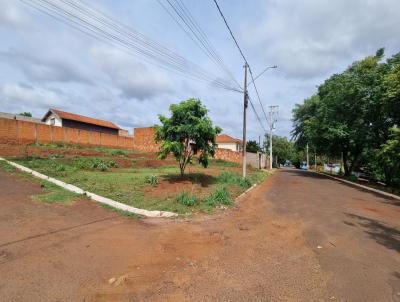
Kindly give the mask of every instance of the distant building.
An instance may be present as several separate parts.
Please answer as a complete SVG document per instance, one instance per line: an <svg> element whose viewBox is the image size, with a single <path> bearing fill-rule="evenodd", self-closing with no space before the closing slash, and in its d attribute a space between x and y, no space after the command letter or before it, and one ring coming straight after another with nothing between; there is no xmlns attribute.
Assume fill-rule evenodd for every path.
<svg viewBox="0 0 400 302"><path fill-rule="evenodd" d="M37 118L29 117L23 115L7 113L0 112L0 118L12 119L17 120L25 121L29 122L42 123L41 119Z"/></svg>
<svg viewBox="0 0 400 302"><path fill-rule="evenodd" d="M50 109L41 120L48 125L60 127L65 127L78 129L82 130L93 131L115 135L119 135L120 127L111 122L84 116L55 109Z"/></svg>
<svg viewBox="0 0 400 302"><path fill-rule="evenodd" d="M242 141L240 140L225 134L220 134L222 135L218 135L216 139L217 148L226 149L239 152L242 151Z"/></svg>

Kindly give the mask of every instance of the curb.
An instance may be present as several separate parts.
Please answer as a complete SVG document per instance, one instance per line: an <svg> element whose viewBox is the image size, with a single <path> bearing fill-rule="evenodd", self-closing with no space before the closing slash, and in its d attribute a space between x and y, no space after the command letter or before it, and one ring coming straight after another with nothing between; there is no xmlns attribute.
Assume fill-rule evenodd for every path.
<svg viewBox="0 0 400 302"><path fill-rule="evenodd" d="M88 196L92 200L104 204L108 205L114 208L140 215L148 217L174 217L179 215L176 213L164 211L151 211L143 209L136 208L113 200L82 189L73 185L64 182L40 173L31 169L16 163L12 162L0 157L0 160L4 161L18 169L22 171L30 174L38 178L43 179L74 193L80 194Z"/></svg>
<svg viewBox="0 0 400 302"><path fill-rule="evenodd" d="M313 171L308 171L310 172L328 177L353 186L361 188L372 192L377 193L386 197L388 197L394 199L400 200L400 196L395 195L387 192L376 189L363 185L346 180L327 174L319 172Z"/></svg>

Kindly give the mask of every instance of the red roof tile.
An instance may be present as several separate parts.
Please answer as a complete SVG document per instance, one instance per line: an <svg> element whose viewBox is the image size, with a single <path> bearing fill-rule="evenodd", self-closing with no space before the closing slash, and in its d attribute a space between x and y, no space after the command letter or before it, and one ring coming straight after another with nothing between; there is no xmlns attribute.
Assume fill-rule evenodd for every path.
<svg viewBox="0 0 400 302"><path fill-rule="evenodd" d="M216 143L235 143L242 144L242 141L240 140L225 134L221 134L216 137Z"/></svg>
<svg viewBox="0 0 400 302"><path fill-rule="evenodd" d="M65 119L77 121L85 123L90 124L96 125L108 128L117 129L122 129L110 121L108 121L102 120L84 116L55 109L51 108L48 112L43 119L45 119L49 113L50 112L52 112L59 116L61 119Z"/></svg>

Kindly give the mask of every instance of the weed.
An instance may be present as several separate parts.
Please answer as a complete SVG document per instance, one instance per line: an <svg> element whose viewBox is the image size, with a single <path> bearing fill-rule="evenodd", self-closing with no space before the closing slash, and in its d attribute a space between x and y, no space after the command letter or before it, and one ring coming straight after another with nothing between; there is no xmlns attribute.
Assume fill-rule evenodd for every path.
<svg viewBox="0 0 400 302"><path fill-rule="evenodd" d="M111 149L106 152L113 156L122 155L126 156L127 155L130 153L126 150L118 149Z"/></svg>
<svg viewBox="0 0 400 302"><path fill-rule="evenodd" d="M117 162L111 161L105 161L99 158L75 158L73 162L73 166L78 169L89 170L93 170L106 171L110 168L117 168L118 166Z"/></svg>
<svg viewBox="0 0 400 302"><path fill-rule="evenodd" d="M182 192L176 197L176 201L181 204L187 206L192 206L196 204L196 198L187 192Z"/></svg>
<svg viewBox="0 0 400 302"><path fill-rule="evenodd" d="M0 168L4 170L5 172L12 173L16 171L16 168L5 161L1 160L0 163Z"/></svg>
<svg viewBox="0 0 400 302"><path fill-rule="evenodd" d="M51 154L50 156L49 154L49 159L55 159L64 158L64 154Z"/></svg>
<svg viewBox="0 0 400 302"><path fill-rule="evenodd" d="M226 171L222 171L220 175L218 176L218 180L220 183L227 184L233 184L245 189L249 188L252 184L252 182L248 177L244 178L242 178L239 174L231 172Z"/></svg>
<svg viewBox="0 0 400 302"><path fill-rule="evenodd" d="M34 200L47 203L67 203L81 196L80 194L77 194L66 190L56 185L46 181L42 181L40 185L44 188L45 192L41 194L35 195L33 197Z"/></svg>
<svg viewBox="0 0 400 302"><path fill-rule="evenodd" d="M156 175L149 175L151 176L147 176L145 180L146 182L147 183L153 186L157 186L159 182L159 181Z"/></svg>
<svg viewBox="0 0 400 302"><path fill-rule="evenodd" d="M226 187L219 187L221 188L217 188L211 195L207 197L204 201L208 206L215 206L221 204L226 205L230 205L232 202L230 195Z"/></svg>

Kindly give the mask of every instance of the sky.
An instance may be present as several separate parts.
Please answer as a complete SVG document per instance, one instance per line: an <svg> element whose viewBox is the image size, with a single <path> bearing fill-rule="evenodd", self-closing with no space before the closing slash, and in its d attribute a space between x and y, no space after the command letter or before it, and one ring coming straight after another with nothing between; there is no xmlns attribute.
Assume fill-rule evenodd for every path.
<svg viewBox="0 0 400 302"><path fill-rule="evenodd" d="M38 117L42 117L50 107L111 121L130 131L135 127L151 126L158 122L158 114L168 115L170 105L192 97L201 99L214 123L222 128L224 133L240 138L242 134L243 94L226 90L162 68L136 54L128 53L117 46L91 37L34 9L25 3L32 1L0 0L0 112L18 113L27 111ZM400 0L252 0L248 1L232 0L218 0L220 6L255 76L268 66L277 65L277 69L269 69L256 82L262 104L265 110L272 105L279 105L279 115L275 133L289 137L292 126L291 113L294 106L313 94L321 83L331 75L342 71L352 62L374 54L378 48L385 47L386 56L390 56L400 51ZM167 5L167 0L102 0L94 1L84 0L88 5L101 11L108 16L126 25L220 78L226 78L225 74L204 54L163 8L160 3ZM244 76L243 61L212 0L182 0L237 81L242 85ZM263 136L264 131L251 108L248 107L248 139L256 139ZM268 126L254 91L250 86L249 93L264 128Z"/></svg>

